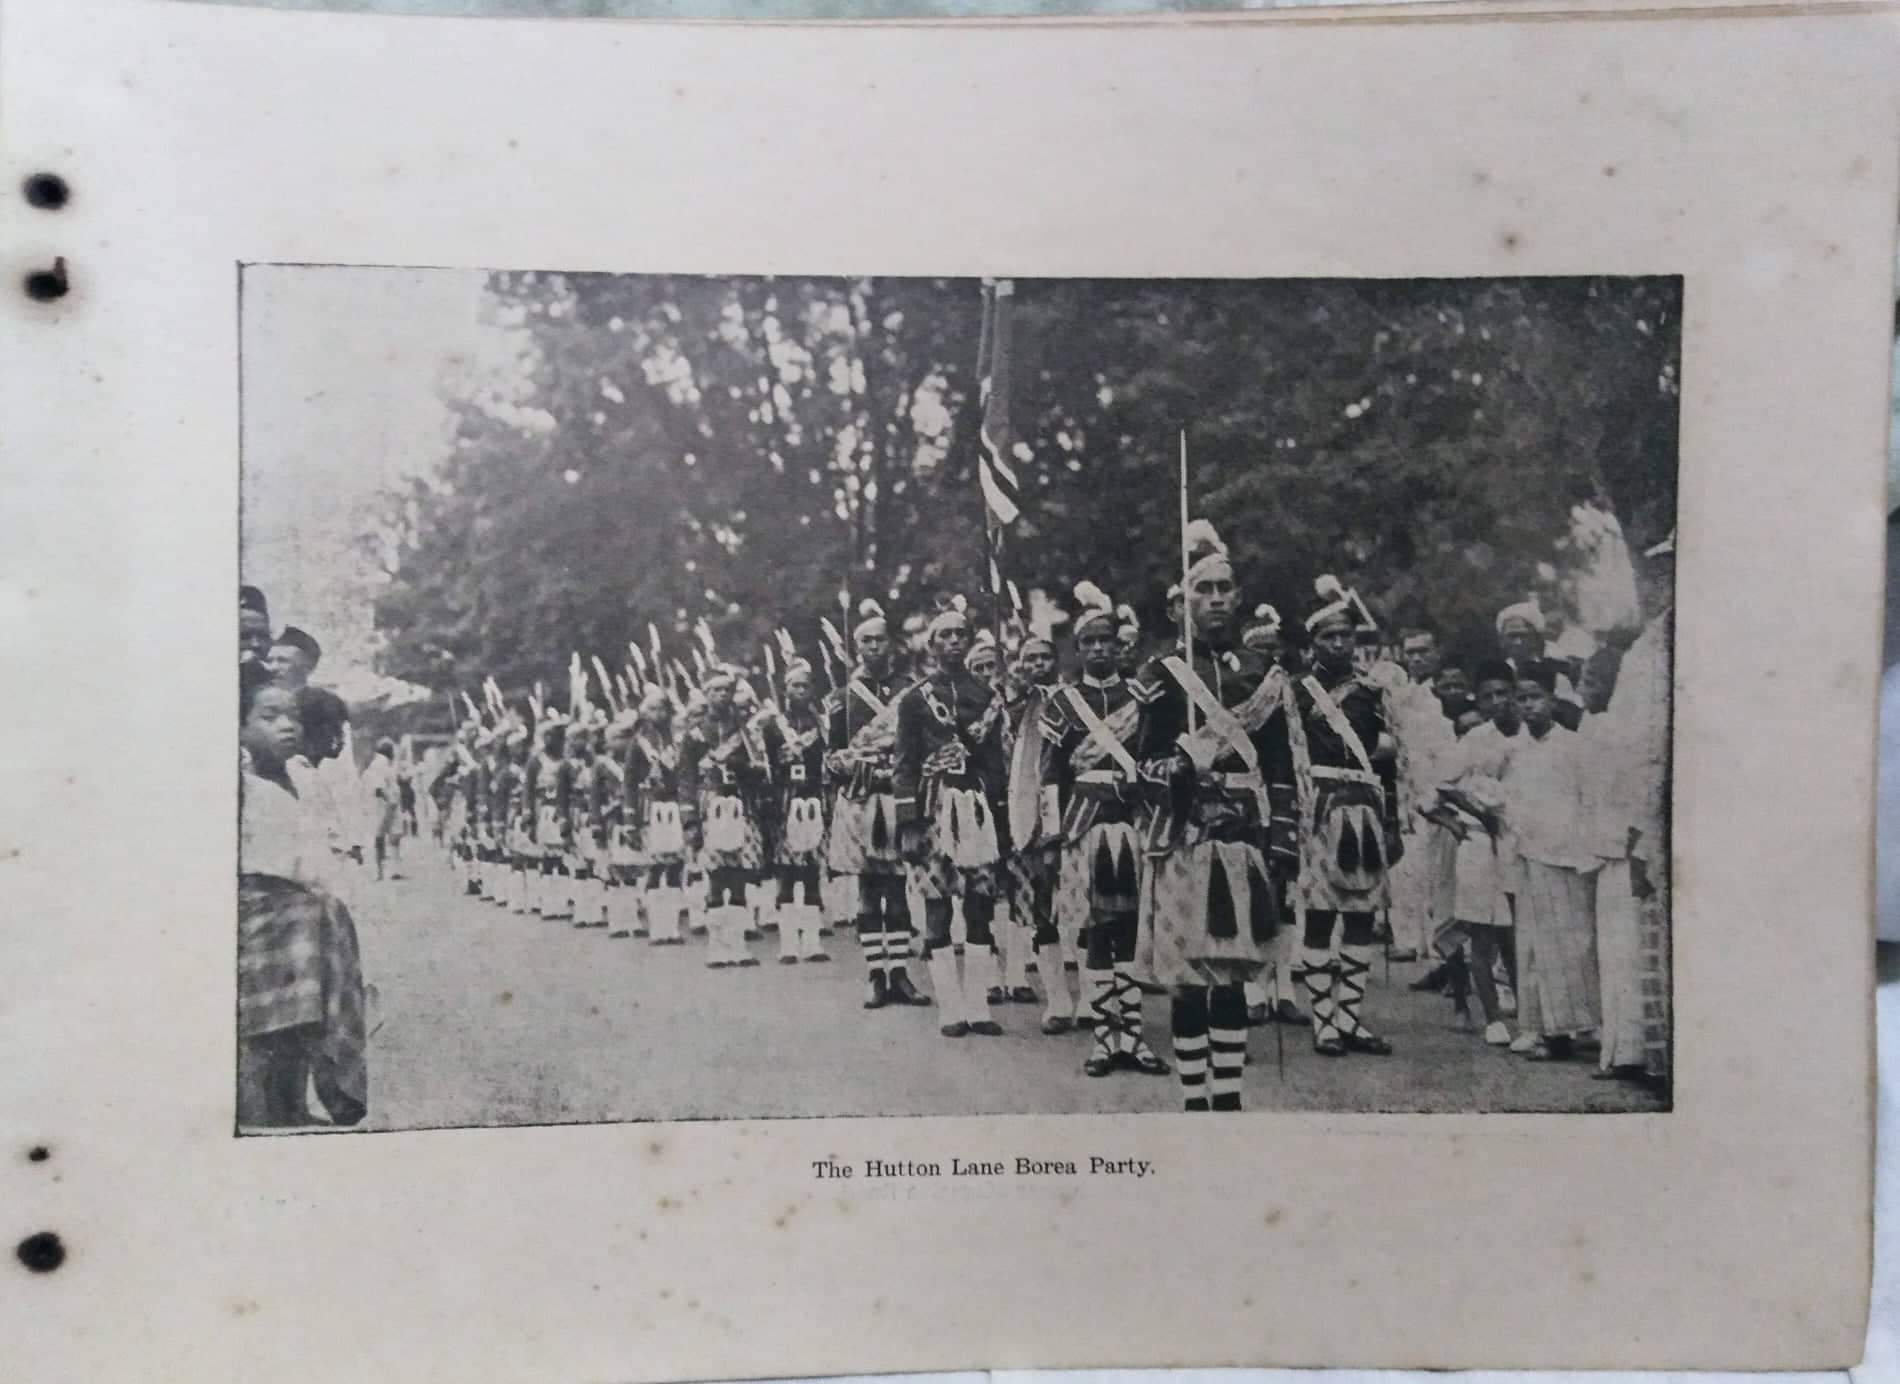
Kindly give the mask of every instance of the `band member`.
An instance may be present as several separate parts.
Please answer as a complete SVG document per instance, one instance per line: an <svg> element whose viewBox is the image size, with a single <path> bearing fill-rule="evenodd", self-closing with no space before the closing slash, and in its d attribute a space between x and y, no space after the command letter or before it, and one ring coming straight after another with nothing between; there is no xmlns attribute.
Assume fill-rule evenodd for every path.
<svg viewBox="0 0 1900 1384"><path fill-rule="evenodd" d="M496 758L487 782L487 829L492 845L496 877L494 888L496 902L516 913L527 913L529 904L526 870L527 845L521 810L525 795L526 729L516 720L497 728Z"/></svg>
<svg viewBox="0 0 1900 1384"><path fill-rule="evenodd" d="M1270 796L1269 783L1284 779L1285 725L1280 710L1284 677L1255 652L1236 647L1234 620L1239 597L1226 547L1206 520L1188 526L1188 568L1183 581L1183 612L1191 632L1187 654L1168 653L1147 663L1129 690L1142 708L1135 755L1140 777L1156 807L1147 836L1150 864L1142 892L1137 966L1147 953L1155 978L1171 987L1173 1051L1185 1110L1239 1110L1248 1031L1243 986L1266 967L1280 918L1275 877L1286 874L1294 857L1296 832L1285 788Z"/></svg>
<svg viewBox="0 0 1900 1384"><path fill-rule="evenodd" d="M705 913L709 942L707 966L715 968L758 965L745 944L750 921L746 890L765 865L760 809L769 787L764 748L752 732L749 717L735 701L737 679L731 670L714 667L702 678L701 689L706 699L703 717L683 738L680 755L682 814L689 844L699 853L706 878Z"/></svg>
<svg viewBox="0 0 1900 1384"><path fill-rule="evenodd" d="M449 753L450 774L444 832L466 896L480 897L484 895L478 824L481 784L483 739L486 733L473 719L461 723Z"/></svg>
<svg viewBox="0 0 1900 1384"><path fill-rule="evenodd" d="M947 1037L1001 1034L1001 1027L990 1018L988 994L999 977L992 935L999 851L996 815L1005 790L1004 703L994 688L972 676L965 663L972 636L959 600L936 615L927 627L934 672L899 698L894 777L900 848L924 907L925 956L943 1013L940 1031ZM954 900L961 901L966 932L963 974L960 981L950 932Z"/></svg>
<svg viewBox="0 0 1900 1384"><path fill-rule="evenodd" d="M1007 907L993 921L1003 966L1002 982L989 993L990 1002L1034 1003L1036 996L1028 981L1028 964L1043 935L1055 940L1054 899L1062 845L1055 820L1043 821L1043 713L1056 689L1054 644L1033 634L1023 640L1004 692L1011 737L1009 783L1008 840L1004 847L1002 869ZM1044 1018L1060 1013L1073 1018L1073 1002L1062 1004L1068 993L1067 975L1059 971L1047 984L1050 998Z"/></svg>
<svg viewBox="0 0 1900 1384"><path fill-rule="evenodd" d="M559 714L551 711L544 716L538 732L540 751L529 763L527 821L532 859L528 871L530 887L530 910L550 920L571 918L572 908L567 896L570 873L565 856L565 813L570 774L566 761L567 724Z"/></svg>
<svg viewBox="0 0 1900 1384"><path fill-rule="evenodd" d="M1134 974L1140 889L1142 788L1133 749L1139 733L1141 707L1118 670L1120 648L1115 612L1100 589L1085 581L1075 589L1081 605L1071 630L1083 663L1080 678L1057 689L1043 711L1048 787L1059 820L1055 836L1061 844L1061 889L1072 898L1066 909L1087 916L1087 1001L1094 1015L1092 1050L1083 1067L1089 1077L1103 1077L1120 1068L1161 1076L1169 1070L1142 1037L1142 989ZM1046 975L1062 976L1052 925L1039 933ZM1043 1031L1066 1029L1052 1003Z"/></svg>
<svg viewBox="0 0 1900 1384"><path fill-rule="evenodd" d="M639 914L639 891L636 886L632 798L625 768L631 745L636 713L629 706L611 718L602 732L602 744L595 758L593 809L598 856L605 882L605 911L611 939L646 936Z"/></svg>
<svg viewBox="0 0 1900 1384"><path fill-rule="evenodd" d="M564 856L570 869L568 896L574 928L608 928L606 864L602 848L599 815L603 788L600 756L596 753L598 730L593 722L578 715L568 731L566 774L567 789L563 806Z"/></svg>
<svg viewBox="0 0 1900 1384"><path fill-rule="evenodd" d="M788 662L783 675L783 707L761 713L760 733L764 738L774 785L771 856L780 922L781 964L830 961L822 942L821 871L825 857L823 770L827 727L823 712L815 698L812 666L801 658Z"/></svg>
<svg viewBox="0 0 1900 1384"><path fill-rule="evenodd" d="M1365 1026L1360 1013L1371 967L1376 913L1390 905L1389 870L1402 854L1397 815L1396 754L1381 692L1355 672L1353 658L1359 632L1369 623L1355 594L1342 592L1327 599L1304 621L1312 653L1312 671L1284 685L1286 724L1300 820L1299 870L1294 886L1296 914L1303 919L1303 968L1316 1051L1332 1057L1352 1052L1385 1055L1392 1045ZM1332 953L1334 927L1344 926L1336 961Z"/></svg>
<svg viewBox="0 0 1900 1384"><path fill-rule="evenodd" d="M1245 987L1249 1024L1276 1022L1304 1026L1306 1019L1291 997L1297 984L1295 968L1289 951L1298 940L1292 930L1283 928L1276 934L1273 946L1273 964L1265 974L1266 984L1251 980ZM1281 617L1274 606L1263 603L1256 606L1242 627L1241 640L1243 647L1260 655L1271 666L1281 666L1285 655L1285 643Z"/></svg>
<svg viewBox="0 0 1900 1384"><path fill-rule="evenodd" d="M1145 658L1140 624L1136 613L1132 606L1124 604L1117 608L1117 671L1125 679L1130 678L1140 669Z"/></svg>
<svg viewBox="0 0 1900 1384"><path fill-rule="evenodd" d="M643 905L651 945L682 945L681 920L686 907L684 884L686 846L679 773L680 747L674 729L674 706L659 686L650 686L641 700L624 767L630 809L639 830L634 844L636 869L643 873Z"/></svg>
<svg viewBox="0 0 1900 1384"><path fill-rule="evenodd" d="M893 777L899 699L908 685L895 669L887 619L873 600L859 606L860 622L852 631L858 666L827 702L826 777L835 788L827 859L832 870L857 881L856 925L868 972L867 1010L891 1004L928 1005L932 1001L916 990L907 973L913 927L907 895L904 863L899 855Z"/></svg>
<svg viewBox="0 0 1900 1384"><path fill-rule="evenodd" d="M1241 641L1244 648L1261 655L1270 664L1278 664L1283 650L1281 619L1273 605L1262 603L1256 607L1242 629Z"/></svg>
<svg viewBox="0 0 1900 1384"><path fill-rule="evenodd" d="M1001 663L1001 655L994 635L987 629L974 631L964 662L965 667L971 677L991 687L998 686Z"/></svg>

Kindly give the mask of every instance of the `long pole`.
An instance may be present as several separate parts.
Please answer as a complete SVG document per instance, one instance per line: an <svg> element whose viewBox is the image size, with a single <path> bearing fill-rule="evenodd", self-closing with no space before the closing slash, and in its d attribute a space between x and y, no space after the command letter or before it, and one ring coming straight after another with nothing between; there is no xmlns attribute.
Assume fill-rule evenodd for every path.
<svg viewBox="0 0 1900 1384"><path fill-rule="evenodd" d="M1184 661L1191 671L1194 657L1191 606L1188 588L1191 565L1188 543L1189 516L1188 459L1185 428L1179 433L1179 475L1180 541L1182 561L1182 633ZM1192 735L1194 728L1194 706L1190 697L1186 703L1187 730Z"/></svg>

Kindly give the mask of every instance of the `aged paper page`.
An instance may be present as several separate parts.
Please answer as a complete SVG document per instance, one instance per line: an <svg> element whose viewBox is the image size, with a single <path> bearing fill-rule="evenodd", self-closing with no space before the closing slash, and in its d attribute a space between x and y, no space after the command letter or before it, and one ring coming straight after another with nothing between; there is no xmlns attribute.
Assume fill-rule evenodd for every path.
<svg viewBox="0 0 1900 1384"><path fill-rule="evenodd" d="M0 1327L35 1378L687 1378L1112 1365L1821 1368L1849 1362L1864 1339L1869 1243L1871 793L1895 177L1894 30L1886 13L790 28L410 20L72 0L6 0L0 90L12 178L56 171L65 205L5 204L12 285L5 303L5 603L13 751L0 845L11 925L0 936L0 1183L18 1253ZM231 586L240 586L240 693L229 668Z"/></svg>

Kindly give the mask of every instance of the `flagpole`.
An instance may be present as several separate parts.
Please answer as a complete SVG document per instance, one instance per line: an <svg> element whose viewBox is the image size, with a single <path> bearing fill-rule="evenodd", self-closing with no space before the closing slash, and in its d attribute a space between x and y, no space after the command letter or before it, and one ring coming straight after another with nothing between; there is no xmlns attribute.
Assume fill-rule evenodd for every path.
<svg viewBox="0 0 1900 1384"><path fill-rule="evenodd" d="M1179 499L1182 565L1182 633L1184 660L1188 669L1192 671L1194 658L1191 607L1188 588L1191 565L1188 543L1189 516L1188 467L1186 432L1183 428L1179 434ZM1187 731L1192 735L1194 727L1194 706L1190 697L1186 702Z"/></svg>

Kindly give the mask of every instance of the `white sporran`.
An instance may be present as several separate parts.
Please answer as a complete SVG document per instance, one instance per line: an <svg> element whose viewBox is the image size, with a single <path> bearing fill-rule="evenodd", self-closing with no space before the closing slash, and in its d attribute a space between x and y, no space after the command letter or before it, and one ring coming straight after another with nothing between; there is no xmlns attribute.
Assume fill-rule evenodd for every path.
<svg viewBox="0 0 1900 1384"><path fill-rule="evenodd" d="M968 789L943 789L940 794L936 816L937 839L939 847L955 866L967 869L978 868L995 863L999 855L994 821L989 804L981 792Z"/></svg>
<svg viewBox="0 0 1900 1384"><path fill-rule="evenodd" d="M708 806L704 832L704 845L708 851L726 853L739 851L744 847L746 820L743 803L736 796L720 795L712 798Z"/></svg>
<svg viewBox="0 0 1900 1384"><path fill-rule="evenodd" d="M814 798L795 797L790 800L785 829L785 848L792 853L807 853L817 851L823 843L824 825L821 801Z"/></svg>
<svg viewBox="0 0 1900 1384"><path fill-rule="evenodd" d="M683 853L685 844L679 805L671 802L656 802L649 807L645 847L656 855L677 855Z"/></svg>

